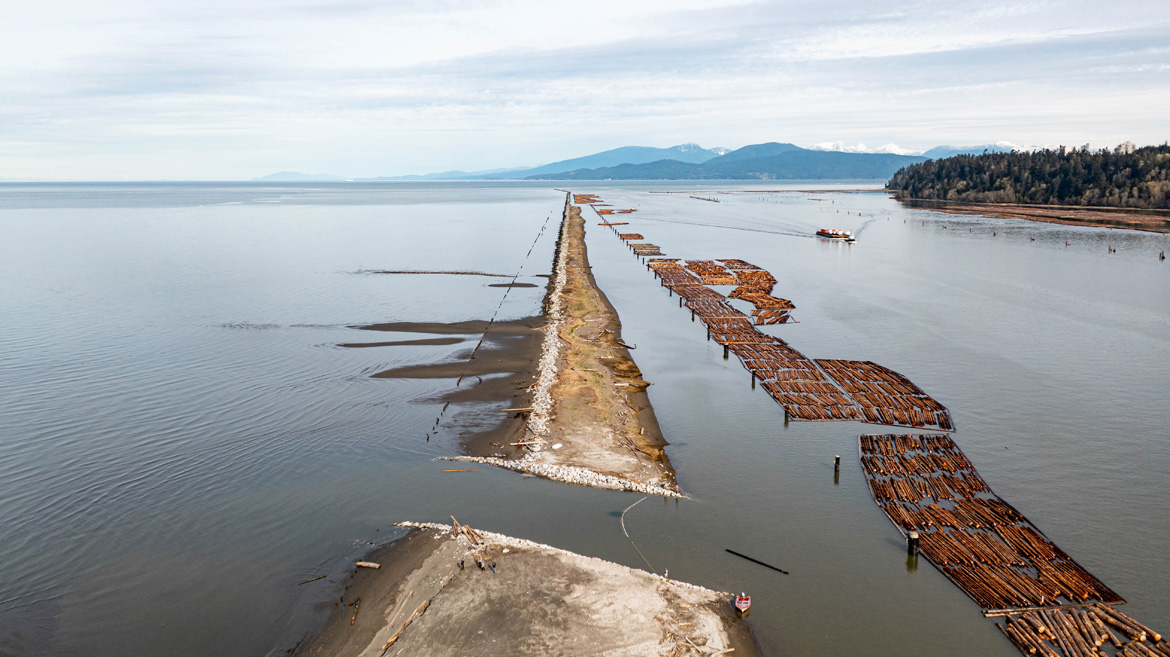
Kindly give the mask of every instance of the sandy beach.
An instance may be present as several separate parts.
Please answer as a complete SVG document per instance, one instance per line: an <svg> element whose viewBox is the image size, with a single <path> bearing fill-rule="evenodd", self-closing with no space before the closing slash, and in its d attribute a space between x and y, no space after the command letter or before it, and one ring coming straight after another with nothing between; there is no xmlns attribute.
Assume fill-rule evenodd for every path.
<svg viewBox="0 0 1170 657"><path fill-rule="evenodd" d="M705 656L729 654L741 657L759 655L751 633L732 611L729 595L536 543L483 531L471 534L479 537L474 545L467 534L454 535L448 525L401 523L412 530L404 537L370 553L365 560L380 564L380 569L359 568L321 633L297 647L293 653L299 657L321 656L342 657L488 655L596 655L640 657L648 655Z"/></svg>

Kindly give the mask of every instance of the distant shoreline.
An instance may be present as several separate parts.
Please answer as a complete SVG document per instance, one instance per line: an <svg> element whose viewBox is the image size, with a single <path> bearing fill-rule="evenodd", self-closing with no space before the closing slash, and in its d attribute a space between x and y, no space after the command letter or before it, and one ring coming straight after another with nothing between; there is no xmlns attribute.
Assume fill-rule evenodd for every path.
<svg viewBox="0 0 1170 657"><path fill-rule="evenodd" d="M950 214L981 215L999 218L1019 219L1067 225L1138 230L1165 234L1170 232L1170 213L1148 210L1101 208L1086 206L1065 206L1006 204L944 201L904 198L897 198L901 203L910 208L927 209Z"/></svg>

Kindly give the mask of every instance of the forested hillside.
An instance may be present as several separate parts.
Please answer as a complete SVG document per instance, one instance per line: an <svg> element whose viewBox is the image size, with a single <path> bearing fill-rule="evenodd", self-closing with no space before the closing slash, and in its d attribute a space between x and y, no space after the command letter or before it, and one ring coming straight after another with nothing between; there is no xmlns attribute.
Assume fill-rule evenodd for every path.
<svg viewBox="0 0 1170 657"><path fill-rule="evenodd" d="M898 198L1000 203L1068 205L1127 208L1170 209L1170 145L1143 147L1123 147L1113 150L1090 151L1081 149L963 155L911 165L897 172L887 184L887 189L895 191Z"/></svg>

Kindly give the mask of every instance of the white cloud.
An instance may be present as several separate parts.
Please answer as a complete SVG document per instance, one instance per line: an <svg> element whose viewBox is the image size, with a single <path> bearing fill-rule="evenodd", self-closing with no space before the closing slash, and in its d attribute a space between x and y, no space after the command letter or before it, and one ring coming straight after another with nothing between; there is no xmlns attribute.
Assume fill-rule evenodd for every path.
<svg viewBox="0 0 1170 657"><path fill-rule="evenodd" d="M586 6L519 0L486 2L328 2L291 4L274 0L89 3L52 0L13 6L0 26L0 177L91 178L245 178L287 168L371 175L535 164L627 144L737 146L758 141L895 143L916 151L942 143L1079 143L1158 142L1170 139L1170 5L1143 0L1107 5L1089 1L957 3L934 0L886 3L603 0Z"/></svg>

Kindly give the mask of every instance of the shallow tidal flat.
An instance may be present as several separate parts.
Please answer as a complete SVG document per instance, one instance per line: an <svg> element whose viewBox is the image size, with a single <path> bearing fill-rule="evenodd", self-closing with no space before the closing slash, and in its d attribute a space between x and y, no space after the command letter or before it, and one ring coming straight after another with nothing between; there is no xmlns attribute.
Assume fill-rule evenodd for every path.
<svg viewBox="0 0 1170 657"><path fill-rule="evenodd" d="M960 589L931 567L911 565L900 533L874 505L861 470L850 462L860 434L885 430L852 422L784 423L781 409L677 304L611 232L585 227L592 274L617 313L662 429L685 499L650 498L619 517L640 495L572 486L487 466L436 461L460 451L465 435L499 424L500 401L454 401L432 432L457 378L373 378L376 373L456 361L480 339L472 334L358 330L379 323L455 324L469 319L519 321L540 315L555 242L547 229L527 258L541 226L562 216L564 193L525 184L58 188L3 196L0 305L4 312L0 420L0 650L13 654L280 654L319 631L345 593L355 561L399 536L400 518L446 522L451 514L472 525L722 591L746 590L754 599L750 625L765 654L836 655L935 654L1008 657L1019 653ZM1169 501L1158 492L1170 463L1165 373L1170 357L1170 297L1156 253L1166 248L1163 235L960 216L902 207L882 194L834 194L805 183L771 194L722 193L737 185L683 195L695 186L632 183L594 188L667 253L743 259L769 270L798 309L798 323L762 327L813 357L877 362L906 376L953 412L957 442L992 488L1091 573L1127 600L1124 611L1155 629L1170 627ZM354 273L370 270L467 271L514 275L524 262L519 280L538 288L491 288L499 277ZM851 248L810 237L821 226L852 229L860 240ZM726 553L727 547L783 568L784 576ZM462 341L351 348L341 344L436 340ZM485 382L517 378L507 372L482 376Z"/></svg>

